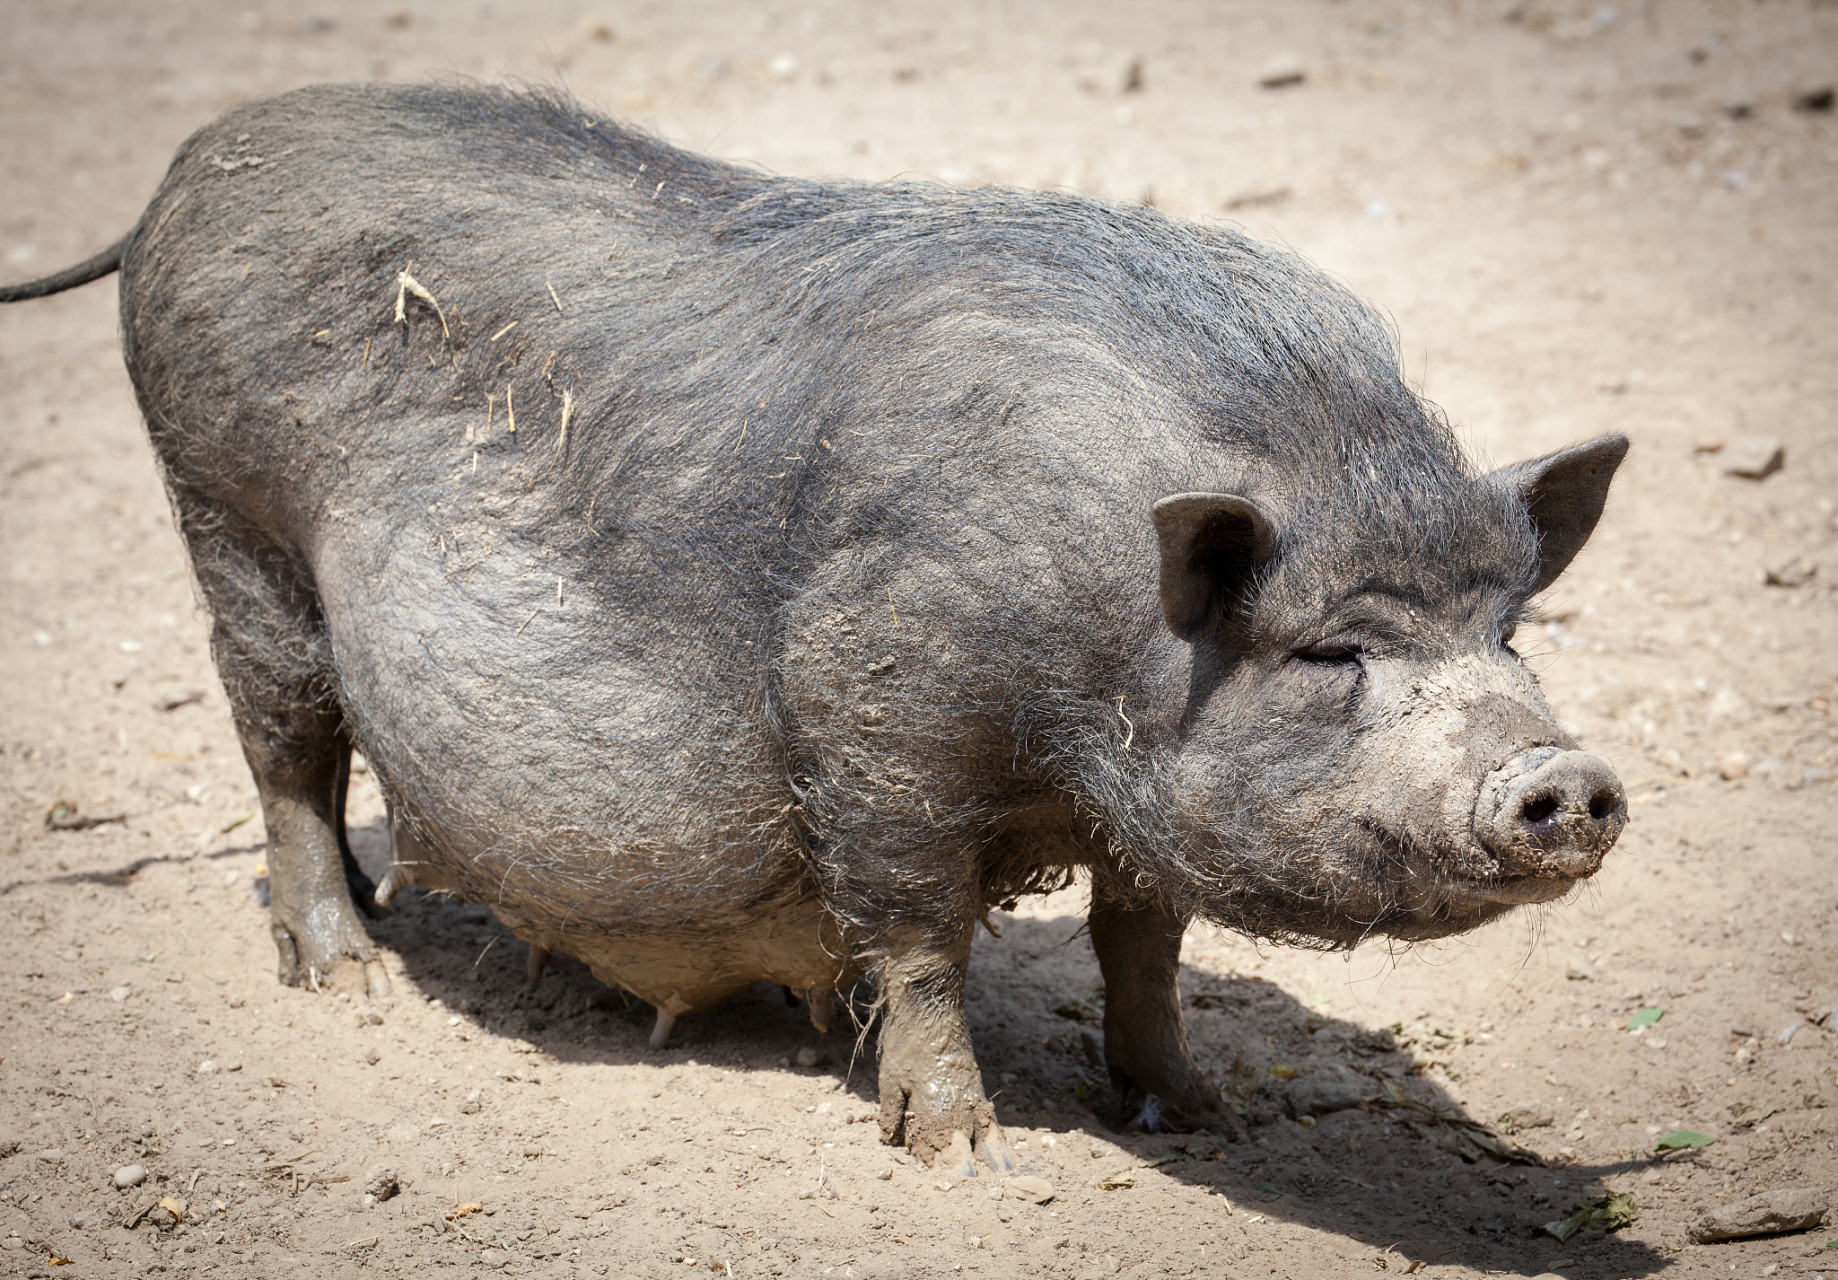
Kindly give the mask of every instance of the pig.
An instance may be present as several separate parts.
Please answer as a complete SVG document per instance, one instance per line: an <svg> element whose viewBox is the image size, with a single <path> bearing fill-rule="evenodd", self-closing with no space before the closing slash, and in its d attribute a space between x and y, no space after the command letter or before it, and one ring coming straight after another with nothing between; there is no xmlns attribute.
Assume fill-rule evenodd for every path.
<svg viewBox="0 0 1838 1280"><path fill-rule="evenodd" d="M972 932L993 905L1088 879L1089 933L1106 985L1103 1050L1118 1099L1175 1127L1242 1131L1190 1050L1176 987L1180 938L1194 920L1305 947L1440 938L1566 894L1600 867L1627 817L1616 772L1558 726L1511 640L1595 528L1628 440L1617 434L1480 474L1439 413L1403 382L1393 335L1372 309L1298 257L1238 233L1064 192L788 179L689 154L549 92L463 86L312 87L235 109L185 142L139 223L114 247L63 274L0 292L14 302L119 271L124 356L211 624L211 645L265 817L280 981L378 995L390 984L360 915L412 884L487 904L542 963L558 950L656 1007L655 1046L679 1020L764 980L803 996L821 1030L840 991L873 981L882 1137L962 1175L1016 1167L979 1073L963 1006ZM349 857L342 804L353 749L369 761L388 803L393 865L374 887Z"/></svg>

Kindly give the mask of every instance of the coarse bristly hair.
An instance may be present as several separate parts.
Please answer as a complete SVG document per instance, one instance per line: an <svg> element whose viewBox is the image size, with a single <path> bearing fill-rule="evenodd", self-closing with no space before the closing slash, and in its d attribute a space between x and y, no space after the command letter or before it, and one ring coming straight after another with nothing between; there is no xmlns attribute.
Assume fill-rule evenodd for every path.
<svg viewBox="0 0 1838 1280"><path fill-rule="evenodd" d="M373 761L396 810L448 859L464 891L545 924L588 933L702 932L815 891L864 955L899 928L956 937L992 903L1059 884L1078 866L1256 935L1346 941L1372 923L1334 924L1339 877L1392 875L1384 848L1301 847L1280 812L1346 757L1362 726L1332 700L1209 760L1221 809L1180 813L1178 778L1195 720L1234 696L1258 648L1289 642L1349 592L1380 588L1459 631L1481 612L1511 613L1532 590L1538 542L1522 505L1471 474L1447 425L1402 382L1393 335L1372 310L1302 259L1237 232L1062 192L786 179L681 152L551 92L452 86L325 86L243 108L191 140L125 252L123 316L130 363L217 628L219 664L240 708L285 704L266 733L283 745L333 717ZM1168 493L1249 492L1280 516L1277 554L1239 593L1235 636L1206 676L1161 623L1150 507Z"/></svg>

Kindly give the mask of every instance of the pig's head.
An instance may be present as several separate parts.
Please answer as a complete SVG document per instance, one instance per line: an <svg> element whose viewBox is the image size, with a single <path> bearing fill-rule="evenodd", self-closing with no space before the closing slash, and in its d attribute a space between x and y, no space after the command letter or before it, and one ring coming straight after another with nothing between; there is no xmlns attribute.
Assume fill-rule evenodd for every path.
<svg viewBox="0 0 1838 1280"><path fill-rule="evenodd" d="M1264 935L1349 945L1373 934L1418 940L1468 929L1517 905L1555 900L1598 869L1627 819L1624 789L1607 760L1584 750L1557 725L1511 640L1532 596L1552 584L1591 535L1628 441L1612 436L1476 478L1403 459L1383 478L1353 458L1313 492L1253 479L1234 493L1188 492L1156 502L1161 604L1168 628L1191 647L1184 702L1161 773L1178 829L1168 834L1182 864L1161 875L1199 913Z"/></svg>

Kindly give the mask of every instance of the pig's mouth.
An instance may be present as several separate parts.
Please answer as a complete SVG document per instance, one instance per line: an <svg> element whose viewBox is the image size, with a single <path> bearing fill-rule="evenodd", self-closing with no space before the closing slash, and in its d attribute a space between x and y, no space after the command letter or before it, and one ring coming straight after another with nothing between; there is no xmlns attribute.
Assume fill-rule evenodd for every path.
<svg viewBox="0 0 1838 1280"><path fill-rule="evenodd" d="M1577 878L1523 875L1481 879L1467 879L1436 876L1434 882L1423 886L1424 892L1399 902L1393 921L1384 931L1403 940L1428 940L1468 930L1494 919L1518 907L1550 902L1563 898L1581 882Z"/></svg>
<svg viewBox="0 0 1838 1280"><path fill-rule="evenodd" d="M1527 875L1519 875L1455 885L1456 891L1477 901L1508 906L1536 904L1551 901L1567 895L1580 881L1576 878Z"/></svg>
<svg viewBox="0 0 1838 1280"><path fill-rule="evenodd" d="M1370 827L1369 831L1387 851L1389 864L1403 875L1392 907L1378 930L1404 940L1427 940L1471 929L1519 907L1555 901L1568 895L1585 877L1550 873L1469 875L1414 842Z"/></svg>

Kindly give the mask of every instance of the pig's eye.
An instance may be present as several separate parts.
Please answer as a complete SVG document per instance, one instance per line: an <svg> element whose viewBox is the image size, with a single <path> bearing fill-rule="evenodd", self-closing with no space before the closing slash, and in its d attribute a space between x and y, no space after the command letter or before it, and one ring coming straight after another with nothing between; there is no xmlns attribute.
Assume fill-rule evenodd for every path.
<svg viewBox="0 0 1838 1280"><path fill-rule="evenodd" d="M1298 660L1313 666L1328 667L1338 667L1342 666L1363 667L1366 654L1364 649L1354 643L1332 642L1297 651L1293 656Z"/></svg>

